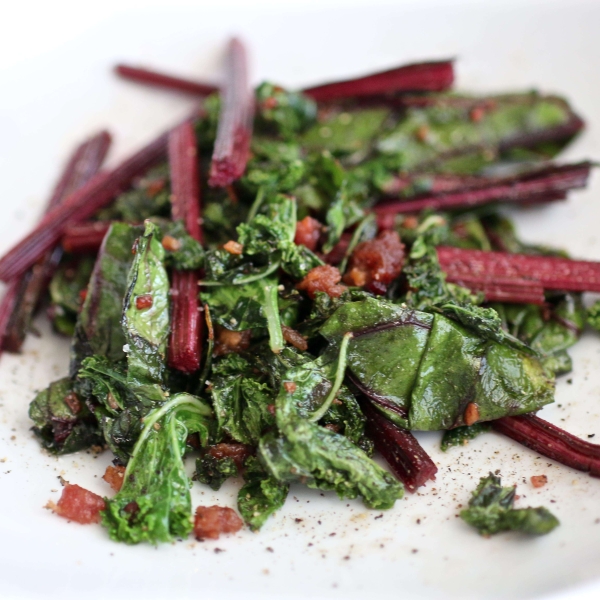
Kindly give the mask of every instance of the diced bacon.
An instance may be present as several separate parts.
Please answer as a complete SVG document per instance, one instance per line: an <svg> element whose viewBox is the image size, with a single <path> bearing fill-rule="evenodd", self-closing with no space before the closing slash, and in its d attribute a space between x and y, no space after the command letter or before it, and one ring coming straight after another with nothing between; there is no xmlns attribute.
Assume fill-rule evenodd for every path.
<svg viewBox="0 0 600 600"><path fill-rule="evenodd" d="M100 512L105 509L105 502L103 498L96 494L77 485L66 483L61 496L57 504L49 503L49 507L58 515L65 518L82 524L97 523L100 521Z"/></svg>
<svg viewBox="0 0 600 600"><path fill-rule="evenodd" d="M404 246L401 242L398 233L394 231L387 230L380 232L375 239L360 243L355 249L350 258L349 267L344 277L344 283L360 287L365 287L369 291L380 294L384 294L389 284L401 273L404 260Z"/></svg>
<svg viewBox="0 0 600 600"><path fill-rule="evenodd" d="M295 238L294 240L296 244L303 245L311 251L315 251L317 247L322 227L321 223L317 220L309 216L308 216L297 223L296 228Z"/></svg>
<svg viewBox="0 0 600 600"><path fill-rule="evenodd" d="M102 478L107 482L114 491L118 492L121 488L123 484L123 480L125 471L125 467L120 465L115 466L109 465L106 470Z"/></svg>
<svg viewBox="0 0 600 600"><path fill-rule="evenodd" d="M225 507L215 506L205 507L200 505L196 510L194 522L194 533L196 538L200 541L207 539L217 540L221 534L235 533L242 528L243 522L233 509Z"/></svg>
<svg viewBox="0 0 600 600"><path fill-rule="evenodd" d="M308 347L308 344L304 336L303 336L297 331L292 328L282 325L282 333L284 340L296 348L301 351L306 351Z"/></svg>
<svg viewBox="0 0 600 600"><path fill-rule="evenodd" d="M216 326L216 337L214 351L215 356L219 356L235 352L236 353L241 352L249 347L251 339L251 330L236 331L232 331L222 327Z"/></svg>
<svg viewBox="0 0 600 600"><path fill-rule="evenodd" d="M212 457L217 459L232 458L236 464L238 470L241 470L246 459L254 453L252 447L245 444L237 443L219 443L209 448L208 453Z"/></svg>
<svg viewBox="0 0 600 600"><path fill-rule="evenodd" d="M324 292L332 298L338 298L347 288L342 285L338 285L341 279L341 272L336 268L329 265L314 267L297 286L297 290L306 291L310 298L314 300L316 292Z"/></svg>
<svg viewBox="0 0 600 600"><path fill-rule="evenodd" d="M546 475L539 475L530 477L533 488L540 488L546 485L548 481L548 479Z"/></svg>

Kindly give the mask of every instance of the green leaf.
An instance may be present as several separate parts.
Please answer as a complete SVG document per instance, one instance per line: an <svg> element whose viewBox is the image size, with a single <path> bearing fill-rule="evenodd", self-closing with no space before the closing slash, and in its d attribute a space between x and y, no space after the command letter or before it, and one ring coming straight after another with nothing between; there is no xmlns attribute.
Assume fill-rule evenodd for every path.
<svg viewBox="0 0 600 600"><path fill-rule="evenodd" d="M497 159L503 144L516 138L542 132L548 129L568 124L573 115L564 100L553 97L544 97L533 92L528 94L496 96L489 98L479 98L442 94L431 96L427 105L419 107L415 106L408 108L405 115L390 133L379 138L377 148L382 154L395 157L398 170L409 171L438 162L450 156L464 159L465 155L473 155L483 160L475 161L474 171L479 171L483 165ZM474 106L486 104L490 106L483 111L481 119L473 119L470 114ZM466 171L460 165L447 162L443 167L448 172ZM468 170L473 171L473 165Z"/></svg>
<svg viewBox="0 0 600 600"><path fill-rule="evenodd" d="M222 438L224 434L236 441L249 444L256 444L265 430L275 424L274 418L268 407L274 403L272 391L268 385L260 382L253 373L250 362L236 354L229 354L214 364L210 391L218 425L218 439Z"/></svg>
<svg viewBox="0 0 600 600"><path fill-rule="evenodd" d="M166 236L170 236L176 240L179 246L176 250L165 250L165 264L170 267L180 270L198 270L204 266L205 254L202 245L188 234L183 221L162 221L159 223L161 240Z"/></svg>
<svg viewBox="0 0 600 600"><path fill-rule="evenodd" d="M51 279L49 286L50 299L52 304L53 326L61 333L72 336L74 332L77 318L82 302L81 293L87 289L90 278L94 265L94 258L85 255L77 260L68 260L60 265Z"/></svg>
<svg viewBox="0 0 600 600"><path fill-rule="evenodd" d="M227 457L216 458L209 453L207 453L196 460L196 469L194 475L194 479L204 484L208 485L215 491L219 490L227 478L238 476L238 471L237 466L233 458Z"/></svg>
<svg viewBox="0 0 600 600"><path fill-rule="evenodd" d="M260 529L268 518L276 511L282 507L288 495L289 485L281 482L270 475L255 457L251 457L245 462L244 484L238 494L238 509L244 520L253 531Z"/></svg>
<svg viewBox="0 0 600 600"><path fill-rule="evenodd" d="M71 378L66 377L52 383L47 388L36 395L29 408L29 416L34 422L33 430L43 447L54 454L65 454L75 452L95 445L102 446L102 440L97 421L87 408L78 395Z"/></svg>
<svg viewBox="0 0 600 600"><path fill-rule="evenodd" d="M158 227L147 221L144 234L138 239L134 261L129 273L123 311L122 324L125 335L128 369L128 382L136 394L153 397L157 395L157 388L165 384L165 370L166 348L169 331L169 280L164 265L164 250L160 241ZM139 298L149 298L152 306L137 308ZM160 400L159 393L156 399Z"/></svg>
<svg viewBox="0 0 600 600"><path fill-rule="evenodd" d="M462 426L444 432L441 444L442 451L447 451L450 447L457 446L464 446L471 440L476 438L481 434L491 430L491 426L486 423L477 423L470 426Z"/></svg>
<svg viewBox="0 0 600 600"><path fill-rule="evenodd" d="M264 82L255 89L257 107L256 126L259 131L263 130L269 133L279 135L284 138L293 138L315 122L317 114L317 107L316 102L301 93L288 91L271 83Z"/></svg>
<svg viewBox="0 0 600 600"><path fill-rule="evenodd" d="M337 351L343 334L350 332L355 334L348 347L348 369L363 390L379 404L396 406L396 412L386 411L386 416L401 426L419 430L449 429L464 424L464 412L470 403L477 405L480 422L533 411L553 401L554 381L535 354L511 344L497 341L485 327L467 328L439 313L433 315L373 298L341 305L320 330L330 345L323 357Z"/></svg>
<svg viewBox="0 0 600 600"><path fill-rule="evenodd" d="M192 529L191 516L190 481L185 472L183 461L186 440L189 434L199 432L205 441L208 436L208 428L204 423L211 415L212 410L199 399L187 394L177 394L161 407L154 410L146 416L143 429L136 444L124 475L123 486L114 498L106 500L106 508L102 515L102 524L107 528L112 539L132 544L144 541L154 544L186 537Z"/></svg>
<svg viewBox="0 0 600 600"><path fill-rule="evenodd" d="M517 531L532 535L543 535L549 533L559 525L559 521L545 507L518 509L514 509L513 504L515 499L516 487L502 487L500 478L491 473L487 477L481 478L479 485L473 493L468 508L461 511L460 515L463 520L478 530L481 535L488 536L501 532L510 530Z"/></svg>
<svg viewBox="0 0 600 600"><path fill-rule="evenodd" d="M141 228L121 223L113 223L106 235L98 255L89 283L85 300L79 314L71 349L71 364L70 371L72 375L76 374L84 358L93 355L103 355L113 362L125 358L123 347L126 342L121 325L123 302L127 289L128 274L133 261L132 247L135 241L142 232Z"/></svg>
<svg viewBox="0 0 600 600"><path fill-rule="evenodd" d="M276 418L279 436L272 433L263 437L259 444L259 456L269 473L280 482L287 483L301 481L311 487L327 490L334 490L342 498L355 498L360 495L367 506L374 508L390 508L403 493L403 487L394 477L375 463L360 449L345 437L309 421L309 417L318 418L312 411L328 401L329 393L335 393L335 387L315 361L308 361L299 366L288 368L284 374L281 388L276 400Z"/></svg>

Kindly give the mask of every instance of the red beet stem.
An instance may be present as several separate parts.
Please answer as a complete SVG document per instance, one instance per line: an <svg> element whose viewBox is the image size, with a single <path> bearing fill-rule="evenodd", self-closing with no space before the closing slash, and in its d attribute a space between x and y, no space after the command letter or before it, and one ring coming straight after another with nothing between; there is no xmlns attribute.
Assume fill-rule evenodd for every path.
<svg viewBox="0 0 600 600"><path fill-rule="evenodd" d="M434 480L438 468L413 435L407 430L401 428L387 420L370 402L365 400L361 403L361 407L367 419L366 426L366 433L373 440L375 447L382 455L388 463L392 471L405 485L409 492L414 492L429 480Z"/></svg>
<svg viewBox="0 0 600 600"><path fill-rule="evenodd" d="M31 323L34 313L45 290L54 272L62 254L58 248L48 252L27 272L15 278L10 286L17 285L16 302L8 321L2 329L0 337L2 347L11 352L19 352ZM64 199L83 185L96 174L105 158L111 142L111 137L105 130L78 146L71 156L48 202L47 211L59 206Z"/></svg>
<svg viewBox="0 0 600 600"><path fill-rule="evenodd" d="M437 252L441 267L446 272L447 280L470 288L474 285L483 286L487 285L494 286L496 281L507 282L529 281L532 285L536 284L546 290L554 290L584 292L600 292L600 262L572 260L558 257L492 252L445 247L438 247Z"/></svg>
<svg viewBox="0 0 600 600"><path fill-rule="evenodd" d="M89 222L66 226L61 243L64 251L73 254L94 254L98 252L101 246L102 242L112 223L109 221L100 221L96 222Z"/></svg>
<svg viewBox="0 0 600 600"><path fill-rule="evenodd" d="M4 340L9 327L10 320L16 306L19 293L19 288L21 283L21 279L15 279L9 283L0 303L0 340ZM4 348L4 344L0 344L0 356Z"/></svg>
<svg viewBox="0 0 600 600"><path fill-rule="evenodd" d="M409 200L384 201L373 209L378 216L390 214L420 212L426 209L443 210L462 209L502 201L506 202L535 203L564 197L565 192L586 186L592 164L588 161L576 164L550 167L519 175L515 177L488 179L467 177L465 189L455 189L449 192L429 194Z"/></svg>
<svg viewBox="0 0 600 600"><path fill-rule="evenodd" d="M165 156L168 135L165 133L111 171L98 173L83 186L68 196L63 203L49 211L38 226L27 236L6 253L0 260L0 280L7 281L28 269L59 241L67 225L86 220L101 208L108 204L122 191L131 185L132 180L145 172Z"/></svg>
<svg viewBox="0 0 600 600"><path fill-rule="evenodd" d="M175 270L172 275L171 295L172 305L172 318L168 360L169 366L183 372L194 373L200 366L202 323L199 312L198 285L199 273L195 271L181 271ZM200 225L200 191L196 136L191 123L184 123L172 131L169 137L168 152L171 180L171 188L172 216L174 220L183 220L188 233L198 241L202 242L202 233Z"/></svg>
<svg viewBox="0 0 600 600"><path fill-rule="evenodd" d="M249 156L254 107L254 96L249 84L248 74L247 55L244 45L237 38L233 38L229 45L226 70L226 81L222 94L222 103L213 155L210 170L209 185L216 187L225 187L243 175Z"/></svg>
<svg viewBox="0 0 600 600"><path fill-rule="evenodd" d="M303 92L318 101L328 101L413 91L436 92L447 90L452 86L454 79L453 61L448 60L443 61L429 62L411 64L358 78L325 84L304 89Z"/></svg>
<svg viewBox="0 0 600 600"><path fill-rule="evenodd" d="M147 69L129 66L129 65L120 64L115 67L115 72L122 78L139 83L161 88L190 94L203 97L219 91L217 86L207 83L194 81Z"/></svg>
<svg viewBox="0 0 600 600"><path fill-rule="evenodd" d="M188 233L197 241L202 242L202 234L200 226L200 199L199 176L196 135L192 123L186 122L173 130L169 136L168 149L171 183L172 219L184 221Z"/></svg>
<svg viewBox="0 0 600 600"><path fill-rule="evenodd" d="M514 417L505 417L492 422L492 427L497 431L533 450L566 466L588 473L593 476L600 477L600 445L592 444L581 439L533 415L525 415Z"/></svg>
<svg viewBox="0 0 600 600"><path fill-rule="evenodd" d="M172 304L171 321L171 330L168 361L170 367L186 373L194 373L200 366L200 343L202 331L202 321L200 317L198 297L198 286L199 274L195 271L184 271L174 270L172 274L171 297Z"/></svg>

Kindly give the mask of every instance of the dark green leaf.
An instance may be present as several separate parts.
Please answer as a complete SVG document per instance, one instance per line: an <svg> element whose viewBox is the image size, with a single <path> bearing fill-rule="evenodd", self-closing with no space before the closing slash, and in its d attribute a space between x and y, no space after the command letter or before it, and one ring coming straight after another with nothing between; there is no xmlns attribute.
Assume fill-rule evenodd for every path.
<svg viewBox="0 0 600 600"><path fill-rule="evenodd" d="M543 535L549 533L559 525L559 521L545 507L518 509L513 509L516 487L502 487L500 478L491 473L486 477L482 478L469 503L469 508L462 510L460 514L461 518L478 530L481 535L488 536L501 532L510 530L517 531L532 535Z"/></svg>
<svg viewBox="0 0 600 600"><path fill-rule="evenodd" d="M477 423L470 426L462 426L444 432L441 444L442 451L447 451L450 447L467 445L470 440L474 439L484 432L490 431L491 427L488 423Z"/></svg>
<svg viewBox="0 0 600 600"><path fill-rule="evenodd" d="M101 446L103 442L96 420L76 393L72 380L67 377L50 384L50 386L36 395L29 408L29 416L34 422L33 431L39 439L44 448L55 454L66 454L88 448L94 445Z"/></svg>

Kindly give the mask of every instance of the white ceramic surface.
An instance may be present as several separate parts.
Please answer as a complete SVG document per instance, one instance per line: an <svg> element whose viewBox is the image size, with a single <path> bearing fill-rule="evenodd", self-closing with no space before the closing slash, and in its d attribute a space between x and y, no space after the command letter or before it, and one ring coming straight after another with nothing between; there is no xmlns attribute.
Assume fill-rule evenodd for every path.
<svg viewBox="0 0 600 600"><path fill-rule="evenodd" d="M583 599L600 596L600 481L556 464L492 433L463 448L440 453L438 433L418 436L440 468L437 480L383 514L365 509L359 501L341 502L331 495L294 487L286 505L257 535L247 531L213 542L188 541L160 547L128 547L110 542L101 527L66 523L42 507L60 494L58 475L101 494L110 493L101 476L110 459L108 452L98 457L85 453L55 459L41 452L30 431L26 408L34 392L67 371L67 342L55 338L40 319L40 338L30 336L21 356L4 355L0 363L0 599L130 599L365 598L545 598L555 593ZM600 81L599 2L433 2L416 3L314 2L285 6L270 2L187 3L166 9L162 4L112 3L84 14L53 11L47 2L37 11L9 9L4 29L19 51L0 58L0 252L23 235L37 219L62 162L75 142L105 126L116 134L110 161L117 160L189 111L194 102L186 98L115 80L109 68L118 60L146 64L201 78L217 77L224 43L230 33L241 33L251 46L255 79L268 78L291 86L359 73L415 59L457 56L458 86L462 89L500 91L532 87L565 93L589 123L589 128L569 149L563 159L600 158ZM481 475L499 468L506 484L518 483L521 506L547 504L561 520L562 526L550 535L536 540L508 534L486 540L455 517ZM572 194L568 202L519 212L516 220L525 239L565 246L576 256L600 260L600 180L595 173L588 191ZM576 369L557 384L556 404L544 409L542 416L583 437L600 433L600 338L589 333L572 352ZM217 494L196 484L193 489L194 504L217 502L234 507L238 482L230 482ZM549 484L538 491L530 487L530 475L546 473Z"/></svg>

